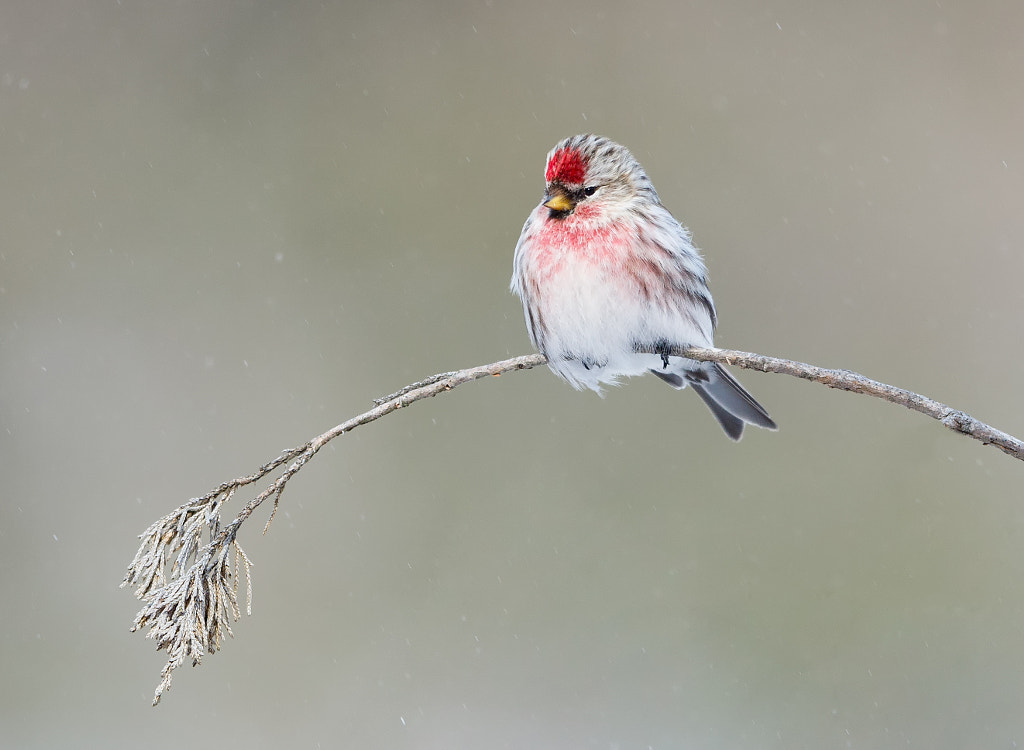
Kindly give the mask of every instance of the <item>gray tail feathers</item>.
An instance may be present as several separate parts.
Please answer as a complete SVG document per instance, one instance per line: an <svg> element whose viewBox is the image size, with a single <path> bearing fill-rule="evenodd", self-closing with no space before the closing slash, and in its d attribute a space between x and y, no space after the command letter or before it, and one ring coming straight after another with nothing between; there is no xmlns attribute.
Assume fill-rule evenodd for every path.
<svg viewBox="0 0 1024 750"><path fill-rule="evenodd" d="M766 429L776 430L777 426L762 406L718 363L704 363L697 369L685 371L685 382L677 373L665 373L654 371L661 378L677 388L689 384L710 410L723 429L730 438L738 441L742 435L745 423L753 424Z"/></svg>

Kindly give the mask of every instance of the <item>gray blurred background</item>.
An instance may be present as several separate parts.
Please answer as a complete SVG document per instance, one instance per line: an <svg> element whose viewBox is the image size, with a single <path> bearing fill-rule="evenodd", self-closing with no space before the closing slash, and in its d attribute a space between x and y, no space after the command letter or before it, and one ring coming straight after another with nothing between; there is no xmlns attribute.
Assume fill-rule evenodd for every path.
<svg viewBox="0 0 1024 750"><path fill-rule="evenodd" d="M165 656L128 630L138 602L118 585L144 528L179 504L368 408L371 399L432 373L530 352L519 303L507 290L513 246L542 189L545 152L562 136L593 130L629 145L706 254L721 321L716 343L860 372L935 397L1019 436L1024 434L1020 325L1024 299L1024 7L1017 3L861 2L442 3L124 2L5 3L0 8L0 600L0 746L15 747L675 748L1014 747L1024 741L1024 465L901 408L781 376L738 373L782 426L730 444L695 397L643 378L598 399L537 370L472 384L335 440L288 487L275 526L262 538L262 510L240 537L256 566L254 615L236 623L234 639L196 670L182 668L159 709L148 707Z"/></svg>

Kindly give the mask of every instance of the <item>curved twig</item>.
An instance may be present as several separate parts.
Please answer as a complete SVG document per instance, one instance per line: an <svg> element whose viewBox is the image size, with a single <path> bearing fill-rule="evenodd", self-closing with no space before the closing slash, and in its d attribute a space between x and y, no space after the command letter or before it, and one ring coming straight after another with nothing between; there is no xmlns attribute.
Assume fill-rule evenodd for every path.
<svg viewBox="0 0 1024 750"><path fill-rule="evenodd" d="M955 432L971 437L986 445L993 445L1012 457L1024 461L1024 441L978 420L966 413L914 392L873 380L850 370L830 369L799 362L740 351L697 347L678 347L668 351L670 355L683 356L702 361L712 361L758 371L785 374L819 383L831 388L872 396L930 416Z"/></svg>
<svg viewBox="0 0 1024 750"><path fill-rule="evenodd" d="M287 482L326 444L337 437L423 399L432 397L473 380L546 364L546 358L539 353L432 376L375 401L375 407L340 424L300 446L285 451L252 474L223 483L205 495L190 500L149 527L140 537L141 543L121 585L135 587L135 595L145 603L133 622L132 631L148 627L147 637L155 640L158 648L170 654L154 696L154 706L170 686L173 671L188 660L197 665L205 653L216 653L224 635L231 635L230 622L240 617L236 591L241 575L245 575L247 595L251 603L250 561L235 539L242 524L267 498L274 497L274 506L263 532L268 530ZM694 347L677 347L666 352L637 348L646 353L670 355L795 376L834 388L873 396L931 416L950 429L996 447L1011 456L1024 461L1024 442L930 398L873 380L848 370L837 370L740 351ZM287 468L263 491L242 507L233 521L221 528L220 508L240 489L258 482L286 464ZM235 568L228 563L231 550L235 552ZM205 546L200 545L204 532L210 539Z"/></svg>

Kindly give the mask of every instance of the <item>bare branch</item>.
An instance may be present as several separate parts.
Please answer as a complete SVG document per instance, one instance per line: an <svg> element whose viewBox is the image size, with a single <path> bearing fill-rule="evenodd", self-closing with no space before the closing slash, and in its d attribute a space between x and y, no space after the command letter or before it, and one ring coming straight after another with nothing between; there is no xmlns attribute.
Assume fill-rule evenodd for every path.
<svg viewBox="0 0 1024 750"><path fill-rule="evenodd" d="M267 498L274 497L274 507L263 533L268 530L286 484L320 449L333 439L402 408L480 378L545 365L545 356L535 353L468 369L437 374L375 401L375 407L290 450L286 450L252 474L226 482L201 497L191 499L150 526L140 537L141 543L121 585L135 587L135 595L145 603L135 618L131 631L149 627L147 635L169 654L152 702L156 705L170 685L173 671L188 660L198 666L204 654L217 652L225 635L232 635L230 622L240 617L237 594L241 575L246 579L247 610L251 615L251 562L235 539L242 524ZM851 371L836 370L745 352L712 348L678 347L664 353L761 371L786 374L823 384L829 387L869 395L927 414L950 429L996 447L1014 457L1024 461L1024 442L968 415L924 396L869 379ZM238 490L258 482L286 464L287 468L265 489L243 506L233 521L222 529L219 510ZM661 350L638 348L643 353L662 354ZM229 562L234 551L234 567ZM202 545L204 534L209 541Z"/></svg>
<svg viewBox="0 0 1024 750"><path fill-rule="evenodd" d="M831 388L869 395L930 416L955 432L971 437L986 445L992 445L1013 457L1024 461L1024 441L980 421L966 413L919 394L873 380L850 370L829 369L799 362L740 351L697 347L676 347L666 353L670 355L683 356L702 361L712 361L758 371L785 374L823 384Z"/></svg>
<svg viewBox="0 0 1024 750"><path fill-rule="evenodd" d="M197 666L205 653L216 653L225 635L232 635L230 622L239 618L237 591L241 567L246 580L247 610L251 608L251 563L235 539L241 525L267 498L274 497L274 509L263 532L268 530L287 482L325 445L334 438L420 400L448 391L466 382L542 365L547 361L542 355L534 354L434 376L377 401L377 406L282 454L253 473L225 483L201 497L192 499L151 525L140 537L141 543L121 585L135 587L135 595L145 603L133 621L132 632L148 627L147 637L156 640L158 650L166 650L169 656L154 696L154 706L170 686L173 671L188 660ZM227 527L220 527L220 509L239 489L256 483L290 461L286 469L264 490L246 504ZM229 565L229 552L235 551L235 569ZM209 541L201 547L205 531ZM174 560L167 574L168 560Z"/></svg>

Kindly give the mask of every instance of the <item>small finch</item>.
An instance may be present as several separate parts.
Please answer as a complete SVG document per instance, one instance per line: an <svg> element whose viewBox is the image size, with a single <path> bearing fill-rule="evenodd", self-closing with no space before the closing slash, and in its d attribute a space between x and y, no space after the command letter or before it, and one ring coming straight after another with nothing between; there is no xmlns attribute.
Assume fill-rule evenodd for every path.
<svg viewBox="0 0 1024 750"><path fill-rule="evenodd" d="M578 389L586 387L601 393L601 384L617 384L619 378L653 373L678 390L690 386L701 398L730 438L740 440L746 423L773 430L778 428L765 410L721 365L661 354L674 346L712 346L717 313L707 284L707 269L687 230L665 209L644 169L626 148L602 136L583 134L564 139L547 155L545 197L527 219L516 247L511 288L521 298L531 341L547 358L552 371Z"/></svg>

